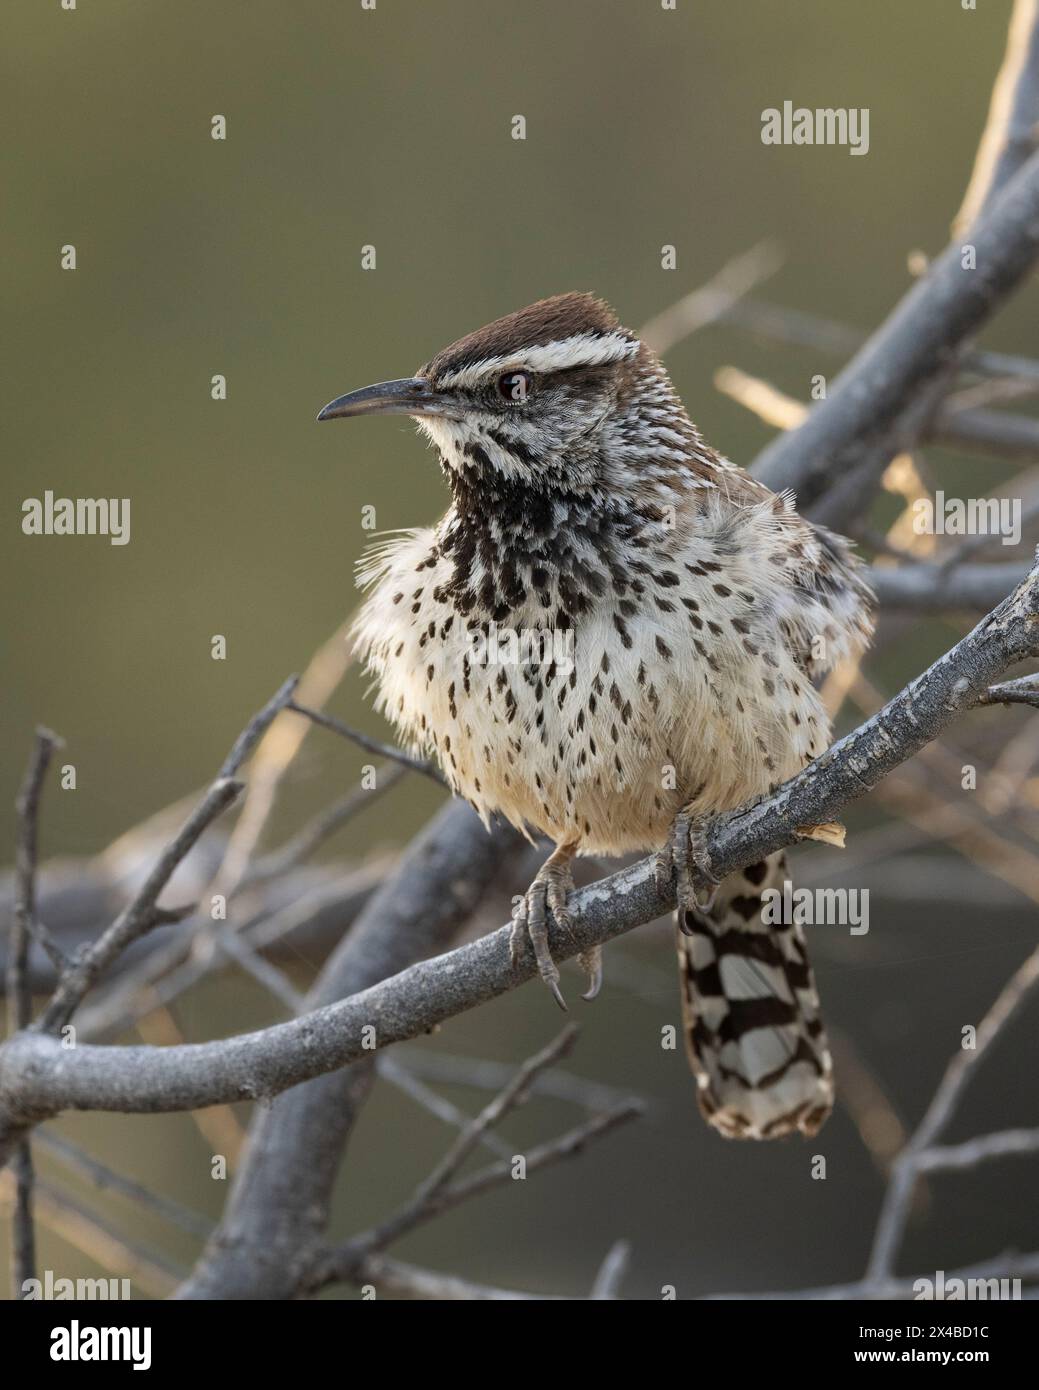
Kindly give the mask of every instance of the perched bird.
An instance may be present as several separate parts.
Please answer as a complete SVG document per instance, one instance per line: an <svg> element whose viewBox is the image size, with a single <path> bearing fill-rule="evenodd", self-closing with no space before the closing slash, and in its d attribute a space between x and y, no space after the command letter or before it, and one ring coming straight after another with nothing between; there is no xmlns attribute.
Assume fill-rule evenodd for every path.
<svg viewBox="0 0 1039 1390"><path fill-rule="evenodd" d="M412 415L436 448L453 502L436 527L396 534L365 554L358 581L371 591L355 624L356 642L378 687L378 705L409 745L435 754L451 786L486 819L497 812L527 833L541 832L557 846L516 909L514 958L529 937L541 975L561 1003L558 970L548 950L546 912L565 927L572 857L661 849L664 870L679 869L678 945L687 1047L703 1114L725 1136L762 1138L816 1131L833 1105L832 1067L800 924L762 921L762 893L782 885L787 870L781 853L725 879L703 903L692 886L713 881L700 844L706 818L761 797L828 746L829 723L813 680L860 650L871 635L870 593L845 540L797 516L791 495L773 493L709 447L692 423L657 355L592 295L570 292L535 303L446 346L412 377L373 385L331 401L318 419L397 413ZM596 993L602 969L596 951L584 961Z"/></svg>

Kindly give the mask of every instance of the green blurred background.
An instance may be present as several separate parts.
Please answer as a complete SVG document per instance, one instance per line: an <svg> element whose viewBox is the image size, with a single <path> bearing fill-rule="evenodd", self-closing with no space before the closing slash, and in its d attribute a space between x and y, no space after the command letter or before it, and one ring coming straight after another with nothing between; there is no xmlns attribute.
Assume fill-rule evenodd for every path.
<svg viewBox="0 0 1039 1390"><path fill-rule="evenodd" d="M1005 39L1010 3L880 0L866 6L811 0L680 0L672 13L655 0L383 0L369 13L355 0L229 5L82 0L74 13L34 0L9 0L2 50L5 341L4 783L8 808L38 721L62 733L79 781L74 793L48 787L42 837L45 855L86 853L211 777L245 719L333 632L356 602L351 569L365 541L360 508L375 505L380 530L432 522L447 504L436 463L407 422L377 419L317 428L313 416L330 397L373 380L408 374L446 342L533 299L570 288L597 290L635 327L766 236L788 257L766 297L863 326L873 325L908 286L907 253L940 250L965 187ZM580 1163L468 1208L416 1237L400 1252L461 1274L578 1291L615 1233L636 1239L633 1292L677 1282L681 1293L854 1278L860 1268L881 1182L840 1113L826 1132L831 1179L812 1184L806 1147L725 1147L700 1124L682 1057L659 1052L659 1025L678 1016L668 944L652 935L621 948L660 974L648 998L609 990L588 1017L574 1069L658 1097L655 1114ZM863 948L825 947L820 965L825 1002L914 1118L957 1039L1024 952L1027 919L1006 914L980 945L972 918L891 908ZM668 366L706 437L743 463L768 439L767 429L711 386L714 369L731 361L805 398L811 373L835 371L833 361L712 327L675 349ZM64 1126L116 1166L216 1216L226 1189L208 1179L208 1148L187 1116L77 1119ZM384 1087L367 1110L343 1186L340 1230L371 1218L424 1173L446 1137L435 1123ZM992 1172L963 1179L966 1209L949 1189L919 1248L947 1263L1029 1242L1018 1205L1003 1209ZM450 1025L447 1050L518 1060L558 1026L548 1000L526 990ZM760 111L784 101L871 109L870 152L762 146ZM21 502L50 488L58 495L132 497L132 542L21 535ZM283 833L356 780L363 756L321 734L311 736L278 812ZM179 1024L198 1040L278 1016L253 988L231 974L184 1001ZM408 783L357 824L340 853L406 841L440 801L436 788ZM885 658L879 676L890 689L949 641L952 625L934 621ZM988 340L1006 351L1034 351L1034 292L1025 292ZM382 734L353 672L331 705L342 717ZM44 1232L40 1263L66 1274L92 1271L91 1261ZM555 1132L573 1116L541 1103L513 1124L518 1139ZM947 457L948 477L972 476L975 494L1007 470ZM138 1233L188 1262L193 1244L133 1216ZM938 1024L920 1027L921 995L942 1001ZM990 1121L1022 1102L1009 1077ZM76 272L58 268L63 244L77 246ZM678 270L660 269L661 245L677 246ZM228 660L210 659L212 634L227 636ZM209 398L213 374L227 376L228 400ZM213 114L227 116L227 141L209 138ZM526 141L509 138L514 114L527 117ZM360 269L364 244L376 246L377 270Z"/></svg>

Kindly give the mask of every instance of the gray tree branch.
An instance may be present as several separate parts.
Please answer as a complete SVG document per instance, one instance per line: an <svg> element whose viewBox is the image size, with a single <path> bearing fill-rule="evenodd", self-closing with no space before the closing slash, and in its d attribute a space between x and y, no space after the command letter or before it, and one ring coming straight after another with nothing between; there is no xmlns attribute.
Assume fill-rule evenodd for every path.
<svg viewBox="0 0 1039 1390"><path fill-rule="evenodd" d="M53 1037L26 1031L11 1039L0 1054L0 1157L6 1159L35 1122L66 1109L98 1109L152 1113L244 1099L267 1099L301 1082L371 1056L367 1030L374 1030L375 1048L417 1036L451 1017L518 986L535 975L535 963L530 949L512 967L506 926L483 938L392 975L387 954L399 961L400 945L374 951L363 972L372 983L331 1004L316 998L311 1013L260 1032L202 1044L163 1048L80 1046L69 1050ZM991 684L1016 662L1039 653L1039 565L1020 586L962 640L867 721L759 804L720 816L712 824L705 840L707 867L719 878L796 841L803 829L835 820L845 808L941 732L956 716L983 701ZM572 905L572 929L566 934L553 925L549 943L560 960L608 941L674 908L674 887L660 880L657 863L650 857L576 893ZM468 810L473 829L459 871L479 852L485 865L493 837L485 838ZM409 857L411 870L423 855L422 841ZM378 896L364 917L379 916ZM441 815L452 816L464 809L452 804ZM437 844L435 831L425 837L425 846ZM395 942L392 931L377 940Z"/></svg>
<svg viewBox="0 0 1039 1390"><path fill-rule="evenodd" d="M1032 270L1039 255L1039 151L1017 171L972 228L970 236L976 255L976 269L964 269L962 243L957 239L936 260L834 382L826 399L819 402L800 426L771 442L756 460L755 475L772 488L793 487L803 510L810 510L832 489L835 474L846 480L860 469L871 478L877 478L891 455L906 442L902 436L908 421L917 434L925 420L911 418L927 391L955 363L958 352ZM836 526L854 514L861 501L861 490L848 488L838 506L830 504L827 523Z"/></svg>

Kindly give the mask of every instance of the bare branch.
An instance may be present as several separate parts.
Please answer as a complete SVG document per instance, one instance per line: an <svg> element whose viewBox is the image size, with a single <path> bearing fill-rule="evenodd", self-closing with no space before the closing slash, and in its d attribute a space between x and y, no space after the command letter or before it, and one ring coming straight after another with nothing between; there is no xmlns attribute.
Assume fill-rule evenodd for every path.
<svg viewBox="0 0 1039 1390"><path fill-rule="evenodd" d="M714 1299L722 1298L754 1301L791 1300L833 1301L838 1300L913 1300L920 1297L919 1280L884 1278L800 1290L763 1293L731 1293L712 1295ZM947 1289L953 1280L963 1281L1019 1278L1026 1282L1039 1281L1039 1252L1024 1254L1009 1252L982 1263L946 1272L944 1276ZM925 1277L925 1286L934 1284L934 1272Z"/></svg>
<svg viewBox="0 0 1039 1390"><path fill-rule="evenodd" d="M445 956L423 962L342 1000L261 1032L193 1046L156 1049L78 1046L72 1066L60 1044L37 1034L19 1034L0 1052L0 1156L5 1156L33 1121L68 1107L153 1112L269 1095L368 1055L365 1029L374 1028L377 1047L416 1036L450 1017L513 988L533 976L537 967L529 949L512 968L508 925ZM849 801L860 797L941 732L961 712L973 707L1008 666L1036 652L1039 611L1039 571L1036 567L1022 585L955 646L861 726L757 805L718 816L705 836L706 866L719 878L798 840L801 828L834 821ZM674 906L674 884L661 881L656 860L645 859L573 895L570 931L550 930L550 945L556 959L565 959L664 914Z"/></svg>
<svg viewBox="0 0 1039 1390"><path fill-rule="evenodd" d="M894 452L906 445L907 420L917 433L926 423L926 388L943 379L958 352L1032 269L1039 254L1039 151L1017 173L981 216L971 234L977 257L977 270L964 269L959 239L942 253L835 381L826 399L818 403L801 426L769 444L756 461L755 475L772 488L793 487L803 509L812 507L832 485L836 473L846 479L861 468L859 487L847 489L838 509L828 512L830 524L837 524L860 506L862 483L877 478Z"/></svg>
<svg viewBox="0 0 1039 1390"><path fill-rule="evenodd" d="M508 1064L484 1058L460 1056L426 1048L405 1046L397 1050L410 1073L429 1080L488 1090L499 1090L506 1084L513 1070ZM626 1099L639 1100L648 1109L647 1102L641 1096L632 1096L618 1088L587 1079L556 1067L531 1080L531 1093L577 1105L589 1111L609 1109Z"/></svg>
<svg viewBox="0 0 1039 1390"><path fill-rule="evenodd" d="M482 1284L455 1276L427 1270L381 1255L373 1254L358 1261L351 1252L330 1252L322 1273L323 1283L347 1283L359 1286L370 1285L386 1292L401 1294L413 1298L444 1301L562 1301L564 1296L526 1293Z"/></svg>
<svg viewBox="0 0 1039 1390"><path fill-rule="evenodd" d="M287 679L267 704L250 722L236 740L217 775L217 781L234 778L279 713L284 709L293 707L293 695L299 683L299 677L294 675Z"/></svg>
<svg viewBox="0 0 1039 1390"><path fill-rule="evenodd" d="M160 1252L127 1238L85 1205L42 1180L37 1187L37 1212L40 1223L57 1234L62 1240L84 1252L92 1261L130 1281L132 1289L136 1286L159 1298L168 1294L180 1276L180 1270ZM0 1198L8 1195L10 1174L0 1172Z"/></svg>
<svg viewBox="0 0 1039 1390"><path fill-rule="evenodd" d="M160 924L182 919L191 909L162 909L156 902L177 868L207 828L238 796L244 784L233 779L238 771L280 712L290 706L299 677L291 676L237 737L215 780L177 834L169 842L135 897L106 931L62 975L51 1000L35 1027L40 1031L57 1031L69 1020L90 989L128 946Z"/></svg>
<svg viewBox="0 0 1039 1390"><path fill-rule="evenodd" d="M464 1190L464 1181L452 1186L452 1180L480 1140L511 1111L528 1099L531 1082L557 1060L571 1051L578 1033L577 1025L569 1025L547 1046L524 1063L496 1096L463 1130L430 1175L419 1185L410 1201L396 1213L371 1231L350 1241L350 1245L359 1251L381 1250L404 1234L461 1200L457 1193ZM493 1170L510 1177L512 1154L503 1156Z"/></svg>
<svg viewBox="0 0 1039 1390"><path fill-rule="evenodd" d="M78 1146L57 1135L48 1128L42 1128L35 1137L35 1143L53 1155L68 1168L84 1173L98 1189L115 1192L145 1207L180 1229L196 1236L206 1237L213 1227L210 1219L158 1193L154 1193L139 1183L120 1174L98 1161Z"/></svg>
<svg viewBox="0 0 1039 1390"><path fill-rule="evenodd" d="M926 1112L909 1143L896 1160L878 1223L866 1275L867 1283L890 1278L902 1239L922 1156L931 1149L952 1118L972 1077L994 1042L1039 984L1039 949L1024 961L1004 988L977 1029L974 1047L961 1049L952 1059Z"/></svg>
<svg viewBox="0 0 1039 1390"><path fill-rule="evenodd" d="M627 1272L631 1253L630 1243L624 1240L618 1240L609 1250L598 1272L589 1297L591 1301L614 1300L618 1298L620 1286Z"/></svg>
<svg viewBox="0 0 1039 1390"><path fill-rule="evenodd" d="M46 945L52 960L60 959L60 955L36 920L36 883L39 805L45 776L54 750L61 740L50 731L41 727L36 730L33 752L16 803L18 826L15 902L11 922L6 981L9 1032L13 1033L28 1026L31 1020L32 1005L27 966L30 939L34 936ZM17 1146L13 1161L15 1188L12 1234L12 1288L16 1297L35 1273L35 1237L33 1217L34 1172L29 1140L25 1139Z"/></svg>
<svg viewBox="0 0 1039 1390"><path fill-rule="evenodd" d="M1012 585L1021 581L1027 571L1027 561L964 565L949 569L940 564L924 563L895 566L873 565L868 576L882 610L886 612L909 611L918 614L933 614L954 611L988 611Z"/></svg>
<svg viewBox="0 0 1039 1390"><path fill-rule="evenodd" d="M300 1259L326 1229L341 1155L371 1086L373 1054L361 1048L353 1065L294 1089L253 1114L248 1148L234 1184L225 1216L180 1298L293 1297L298 1291ZM489 835L469 806L457 801L445 804L401 858L327 962L307 1001L312 1010L356 994L449 945L491 884L508 871L523 840L507 827L492 826Z"/></svg>
<svg viewBox="0 0 1039 1390"><path fill-rule="evenodd" d="M375 1227L334 1248L322 1250L312 1257L310 1270L302 1279L310 1291L339 1280L360 1281L371 1256L426 1222L470 1198L515 1179L516 1154L506 1152L497 1161L467 1177L455 1178L476 1145L510 1112L525 1102L536 1079L572 1049L578 1030L570 1024L549 1045L523 1063L492 1101L469 1123L431 1173L402 1208ZM526 1175L552 1163L578 1154L591 1142L643 1112L639 1102L627 1101L556 1139L523 1153ZM627 1248L623 1242L612 1249L596 1281L593 1297L612 1298L626 1266Z"/></svg>
<svg viewBox="0 0 1039 1390"><path fill-rule="evenodd" d="M977 408L970 410L939 413L928 429L928 436L935 442L967 452L981 451L1002 458L1031 462L1039 459L1039 421L1029 416L996 410Z"/></svg>
<svg viewBox="0 0 1039 1390"><path fill-rule="evenodd" d="M263 901L254 912L254 923L244 926L240 935L253 951L274 951L282 942L288 942L294 953L306 944L340 942L387 875L390 866L385 859L332 877L301 883L292 875L280 885L286 889L267 910ZM78 1015L77 1032L82 1039L101 1040L139 1022L155 1008L168 1005L225 963L221 952L195 950L195 942L168 941L136 968L124 972L94 1005L88 1004Z"/></svg>
<svg viewBox="0 0 1039 1390"><path fill-rule="evenodd" d="M982 698L981 704L1023 704L1039 709L1039 675L1022 676L1016 680L993 685Z"/></svg>
<svg viewBox="0 0 1039 1390"><path fill-rule="evenodd" d="M783 263L783 255L773 243L764 241L726 264L709 282L688 294L649 320L639 331L640 338L662 355L682 340L721 317L745 295L776 272Z"/></svg>
<svg viewBox="0 0 1039 1390"><path fill-rule="evenodd" d="M322 712L291 702L288 708L313 722L342 736L369 752L394 761L413 771L420 773L441 785L445 785L444 779L433 761L429 759L420 759L400 749L353 729L334 717Z"/></svg>
<svg viewBox="0 0 1039 1390"><path fill-rule="evenodd" d="M63 974L49 1004L34 1026L39 1031L56 1031L66 1023L96 981L111 965L124 949L164 919L157 907L157 900L175 870L202 834L239 795L243 783L230 779L219 779L206 793L202 801L167 846L139 892L117 919Z"/></svg>
<svg viewBox="0 0 1039 1390"><path fill-rule="evenodd" d="M36 1265L35 1252L34 1203L35 1179L30 1142L25 1138L16 1146L11 1162L11 1173L15 1188L12 1217L11 1286L15 1297L24 1297L25 1282L34 1278Z"/></svg>
<svg viewBox="0 0 1039 1390"><path fill-rule="evenodd" d="M592 1142L631 1120L641 1117L643 1110L641 1103L633 1099L624 1101L606 1112L594 1116L560 1136L528 1150L524 1155L528 1174L558 1161L577 1156ZM441 1192L437 1200L438 1210L443 1210L511 1181L513 1176L512 1163L499 1160L458 1181Z"/></svg>
<svg viewBox="0 0 1039 1390"><path fill-rule="evenodd" d="M795 345L837 356L850 357L868 342L869 334L863 330L817 314L752 298L734 301L720 316L720 321L774 341ZM1021 355L974 349L961 358L964 370L980 376L1003 377L1034 382L1039 381L1039 360Z"/></svg>
<svg viewBox="0 0 1039 1390"><path fill-rule="evenodd" d="M579 1031L576 1025L570 1024L550 1044L522 1064L513 1077L460 1135L426 1181L421 1184L412 1202L415 1207L430 1206L460 1169L482 1135L501 1121L509 1112L525 1102L529 1097L531 1083L535 1077L572 1051Z"/></svg>
<svg viewBox="0 0 1039 1390"><path fill-rule="evenodd" d="M409 768L397 761L380 764L375 773L375 782L372 788L357 788L335 802L320 813L279 849L263 856L243 878L242 887L253 887L257 883L284 874L309 858L317 848L358 814L366 810L405 776Z"/></svg>
<svg viewBox="0 0 1039 1390"><path fill-rule="evenodd" d="M54 751L62 743L58 736L42 727L36 730L33 752L17 798L18 834L16 849L15 893L8 951L6 981L9 1028L11 1032L29 1025L31 1017L31 997L27 973L29 941L34 935L43 944L54 963L62 962L63 956L36 921L36 885L39 805L44 779Z"/></svg>
<svg viewBox="0 0 1039 1390"><path fill-rule="evenodd" d="M472 1117L461 1110L429 1087L415 1075L413 1069L400 1063L392 1052L387 1052L378 1058L377 1071L379 1077L386 1080L438 1119L455 1129L464 1130L472 1123ZM500 1158L510 1153L509 1147L492 1132L480 1135L479 1143Z"/></svg>
<svg viewBox="0 0 1039 1390"><path fill-rule="evenodd" d="M1015 0L1003 62L994 84L986 126L979 144L974 167L964 200L954 222L955 235L964 235L994 193L1003 187L1039 144L1039 0Z"/></svg>
<svg viewBox="0 0 1039 1390"><path fill-rule="evenodd" d="M304 1280L306 1287L315 1289L342 1277L340 1271L354 1267L363 1260L419 1226L470 1199L514 1180L516 1155L501 1159L454 1183L440 1187L426 1198L412 1202L394 1217L369 1232L354 1238L329 1252L320 1252L315 1256L312 1271ZM555 1139L534 1147L522 1154L527 1175L558 1161L577 1156L592 1142L642 1114L641 1107L631 1101L595 1117Z"/></svg>
<svg viewBox="0 0 1039 1390"><path fill-rule="evenodd" d="M217 869L214 890L229 894L235 890L245 871L271 814L279 785L300 750L310 728L310 724L298 725L293 721L275 720L261 740L251 761L249 784L242 808ZM321 706L339 685L354 658L346 639L349 623L344 623L322 644L310 659L293 693L308 704Z"/></svg>
<svg viewBox="0 0 1039 1390"><path fill-rule="evenodd" d="M278 967L266 960L246 941L225 922L212 923L212 940L217 949L229 960L235 962L273 997L281 1003L290 1015L297 1015L305 1011L305 999Z"/></svg>
<svg viewBox="0 0 1039 1390"><path fill-rule="evenodd" d="M918 1173L969 1169L991 1160L1007 1157L1032 1156L1039 1153L1039 1129L1018 1129L1002 1131L981 1136L957 1145L932 1147L924 1150L919 1154L916 1163Z"/></svg>
<svg viewBox="0 0 1039 1390"><path fill-rule="evenodd" d="M980 451L1010 459L1031 461L1039 459L1039 421L1029 416L982 408L963 409L948 401L922 422L920 435L925 440L968 452ZM722 366L715 372L714 381L716 388L771 426L786 431L794 430L806 420L810 409L805 403L781 391L768 381L732 366ZM1028 380L1029 389L1034 389L1035 382Z"/></svg>

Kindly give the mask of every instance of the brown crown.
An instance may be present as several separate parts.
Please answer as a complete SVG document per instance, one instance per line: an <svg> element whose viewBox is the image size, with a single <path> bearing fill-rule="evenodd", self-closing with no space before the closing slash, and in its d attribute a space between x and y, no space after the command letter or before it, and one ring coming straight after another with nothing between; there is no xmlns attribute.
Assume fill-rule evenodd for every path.
<svg viewBox="0 0 1039 1390"><path fill-rule="evenodd" d="M602 336L621 328L609 304L589 293L570 292L541 300L518 311L498 319L444 348L421 370L421 374L435 378L443 373L455 371L491 357L505 356L526 347L541 346L582 334Z"/></svg>

